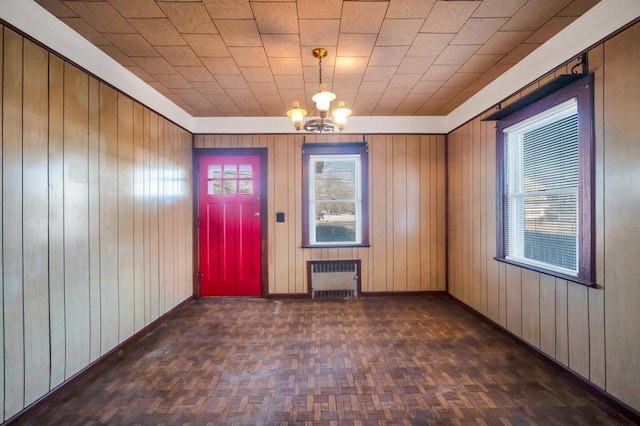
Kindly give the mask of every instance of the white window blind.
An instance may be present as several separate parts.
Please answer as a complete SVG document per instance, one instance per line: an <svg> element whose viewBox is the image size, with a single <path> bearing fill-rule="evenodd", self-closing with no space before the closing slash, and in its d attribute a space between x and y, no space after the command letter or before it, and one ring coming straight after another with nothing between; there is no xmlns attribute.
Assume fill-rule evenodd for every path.
<svg viewBox="0 0 640 426"><path fill-rule="evenodd" d="M575 98L504 129L505 151L505 254L507 259L530 264L570 275L577 275L579 262L578 236L579 210L578 195L579 187L578 112Z"/></svg>

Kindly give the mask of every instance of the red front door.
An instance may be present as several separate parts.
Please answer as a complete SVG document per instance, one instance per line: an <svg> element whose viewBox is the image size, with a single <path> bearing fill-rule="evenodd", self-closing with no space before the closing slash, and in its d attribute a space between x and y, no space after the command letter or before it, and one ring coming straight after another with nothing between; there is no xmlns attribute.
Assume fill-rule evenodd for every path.
<svg viewBox="0 0 640 426"><path fill-rule="evenodd" d="M200 296L261 296L261 244L260 157L256 155L200 156L199 171L200 265Z"/></svg>

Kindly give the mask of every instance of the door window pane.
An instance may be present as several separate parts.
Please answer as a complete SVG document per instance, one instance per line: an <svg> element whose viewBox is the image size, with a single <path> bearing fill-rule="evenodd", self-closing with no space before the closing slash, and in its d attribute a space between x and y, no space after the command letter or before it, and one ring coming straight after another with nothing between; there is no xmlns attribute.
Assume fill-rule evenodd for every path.
<svg viewBox="0 0 640 426"><path fill-rule="evenodd" d="M224 184L224 194L229 195L233 195L237 194L237 181L233 180L231 181L225 181Z"/></svg>
<svg viewBox="0 0 640 426"><path fill-rule="evenodd" d="M243 195L250 195L253 193L252 182L251 180L240 180L239 183L239 193Z"/></svg>
<svg viewBox="0 0 640 426"><path fill-rule="evenodd" d="M208 194L211 195L218 195L222 194L222 181L220 180L210 180L208 183Z"/></svg>
<svg viewBox="0 0 640 426"><path fill-rule="evenodd" d="M218 178L218 179L222 177L222 170L221 165L209 165L208 168L208 174L207 172L208 179L213 179Z"/></svg>
<svg viewBox="0 0 640 426"><path fill-rule="evenodd" d="M232 178L236 178L237 176L237 165L233 164L227 164L225 165L224 166L224 177L225 179Z"/></svg>
<svg viewBox="0 0 640 426"><path fill-rule="evenodd" d="M251 178L252 176L252 166L250 165L241 165L243 164L239 165L239 178Z"/></svg>

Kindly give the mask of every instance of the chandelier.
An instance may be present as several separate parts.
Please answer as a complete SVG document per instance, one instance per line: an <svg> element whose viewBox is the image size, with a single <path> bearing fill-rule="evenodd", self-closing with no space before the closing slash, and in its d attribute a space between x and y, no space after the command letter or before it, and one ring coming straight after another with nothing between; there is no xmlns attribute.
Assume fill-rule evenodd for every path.
<svg viewBox="0 0 640 426"><path fill-rule="evenodd" d="M316 118L312 117L304 122L307 111L301 108L298 101L293 101L293 107L286 113L292 119L295 129L299 131L302 129L308 132L317 132L315 133L342 131L346 125L347 117L353 112L348 108L346 108L343 101L339 101L338 108L334 109L331 114L333 118L329 117L329 112L331 101L335 100L336 96L334 93L327 91L322 81L322 58L327 57L327 50L323 48L317 48L312 51L314 57L318 58L319 62L319 76L320 90L311 98L315 103L315 107L318 117Z"/></svg>

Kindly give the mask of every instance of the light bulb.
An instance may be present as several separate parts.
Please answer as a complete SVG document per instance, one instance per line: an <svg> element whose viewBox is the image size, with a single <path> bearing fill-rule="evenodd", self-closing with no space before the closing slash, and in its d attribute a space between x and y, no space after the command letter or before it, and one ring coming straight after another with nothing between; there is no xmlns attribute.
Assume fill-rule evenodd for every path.
<svg viewBox="0 0 640 426"><path fill-rule="evenodd" d="M332 113L332 114L339 129L341 131L343 130L346 124L347 118L353 112L349 108L345 107L344 101L339 101L338 107Z"/></svg>
<svg viewBox="0 0 640 426"><path fill-rule="evenodd" d="M299 107L299 102L294 100L293 107L286 113L291 118L294 125L295 129L299 131L302 127L304 117L307 115L307 111Z"/></svg>
<svg viewBox="0 0 640 426"><path fill-rule="evenodd" d="M313 96L312 99L316 104L316 108L320 111L324 111L325 112L329 110L331 101L332 101L337 97L333 92L320 91Z"/></svg>

